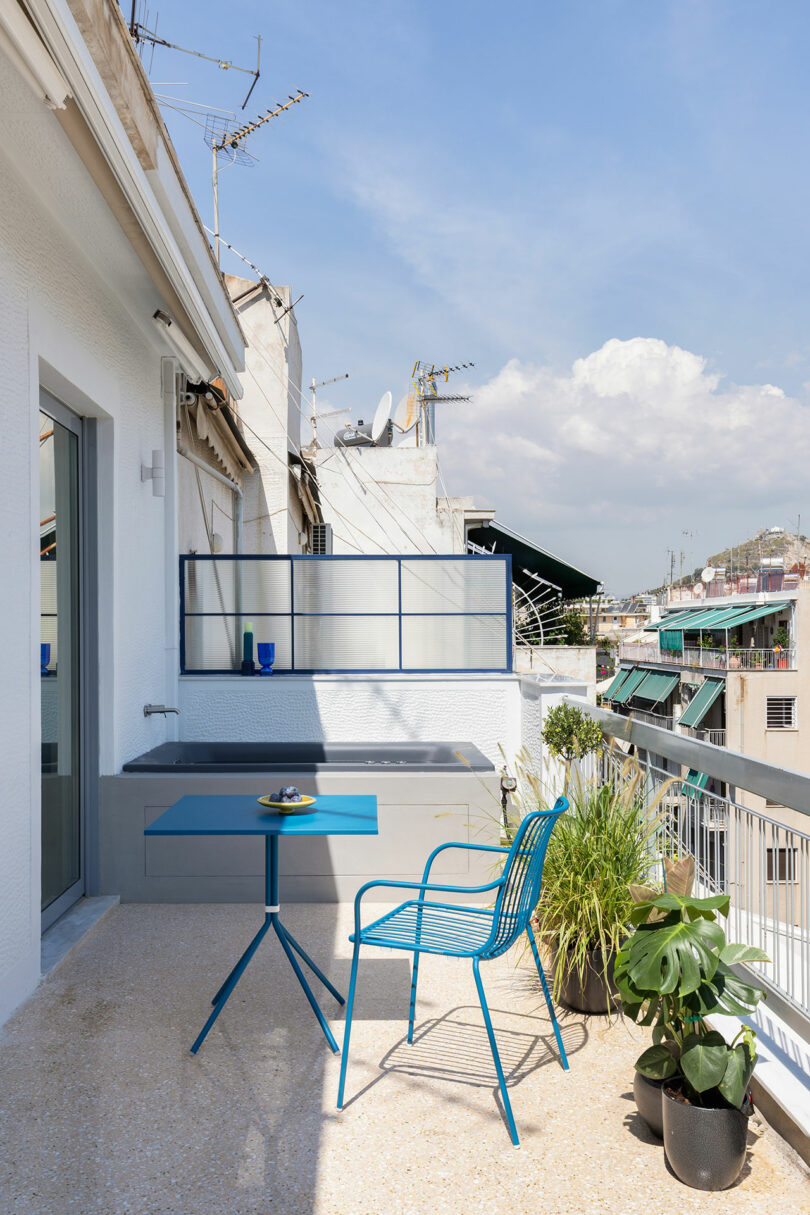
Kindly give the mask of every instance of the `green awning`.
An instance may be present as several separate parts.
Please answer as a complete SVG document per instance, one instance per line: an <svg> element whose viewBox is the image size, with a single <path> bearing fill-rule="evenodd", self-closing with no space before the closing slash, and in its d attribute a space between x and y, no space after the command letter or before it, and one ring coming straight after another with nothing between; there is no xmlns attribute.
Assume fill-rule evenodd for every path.
<svg viewBox="0 0 810 1215"><path fill-rule="evenodd" d="M468 539L475 545L489 552L512 554L512 580L527 591L537 591L538 585L535 575L560 591L564 600L572 600L591 597L600 592L602 582L552 554L500 523L492 520L485 526L470 527L468 531Z"/></svg>
<svg viewBox="0 0 810 1215"><path fill-rule="evenodd" d="M734 619L743 612L740 608L732 609L727 606L708 609L695 615L688 621L677 627L685 631L690 631L708 630L724 627L724 622L729 618Z"/></svg>
<svg viewBox="0 0 810 1215"><path fill-rule="evenodd" d="M633 668L623 668L618 671L610 685L603 695L603 700L612 700L619 688Z"/></svg>
<svg viewBox="0 0 810 1215"><path fill-rule="evenodd" d="M706 774L702 773L695 769L690 769L685 780L682 785L682 791L685 796L692 798L697 797L705 788L708 782L709 778Z"/></svg>
<svg viewBox="0 0 810 1215"><path fill-rule="evenodd" d="M725 685L723 680L708 679L701 686L680 718L680 725L695 727L701 722L716 699L724 689Z"/></svg>
<svg viewBox="0 0 810 1215"><path fill-rule="evenodd" d="M637 668L633 668L617 692L613 696L613 704L625 703L644 679L648 672Z"/></svg>
<svg viewBox="0 0 810 1215"><path fill-rule="evenodd" d="M688 632L703 630L709 631L732 628L744 623L784 610L790 605L786 601L764 605L742 605L706 608L673 614L652 625L645 626L649 630L660 630Z"/></svg>
<svg viewBox="0 0 810 1215"><path fill-rule="evenodd" d="M678 684L680 679L679 674L667 674L659 672L645 672L645 678L632 694L639 698L655 703L664 701Z"/></svg>
<svg viewBox="0 0 810 1215"><path fill-rule="evenodd" d="M668 629L682 626L682 622L703 612L699 609L697 610L693 609L688 611L682 611L665 616L659 621L645 625L645 631L650 631L662 629Z"/></svg>
<svg viewBox="0 0 810 1215"><path fill-rule="evenodd" d="M786 609L789 607L789 603L785 602L770 604L748 609L734 621L734 627L740 624L751 622Z"/></svg>

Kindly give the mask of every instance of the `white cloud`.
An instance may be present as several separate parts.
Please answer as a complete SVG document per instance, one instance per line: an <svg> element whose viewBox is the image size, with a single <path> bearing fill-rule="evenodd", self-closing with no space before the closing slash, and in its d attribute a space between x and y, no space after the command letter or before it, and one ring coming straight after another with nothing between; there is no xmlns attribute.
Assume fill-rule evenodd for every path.
<svg viewBox="0 0 810 1215"><path fill-rule="evenodd" d="M631 555L618 549L634 546L638 575L629 585L644 586L644 545L655 547L656 557L688 527L702 532L708 551L743 538L760 515L786 517L803 495L810 453L810 415L805 405L772 384L740 386L729 384L698 355L656 339L638 337L628 341L612 339L564 373L511 360L490 382L471 388L473 400L464 413L443 409L437 422L441 461L453 492L475 494L479 502L495 506L501 519L533 534L541 543L577 549L569 558L588 553L596 575L633 569ZM612 549L604 538L606 528L614 539ZM713 537L713 521L723 534Z"/></svg>

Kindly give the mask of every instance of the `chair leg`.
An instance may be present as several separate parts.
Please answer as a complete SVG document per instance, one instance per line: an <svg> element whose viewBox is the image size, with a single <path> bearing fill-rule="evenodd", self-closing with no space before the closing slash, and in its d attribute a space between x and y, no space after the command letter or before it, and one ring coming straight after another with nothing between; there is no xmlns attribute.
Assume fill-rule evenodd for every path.
<svg viewBox="0 0 810 1215"><path fill-rule="evenodd" d="M534 959L539 976L560 1054L562 1065L565 1070L569 1070L569 1065L552 1000L531 927L527 927L526 931L532 951Z"/></svg>
<svg viewBox="0 0 810 1215"><path fill-rule="evenodd" d="M520 1144L502 1067L479 969L479 960L476 956L473 960L473 967L474 975L496 1071L501 1095L507 1119L510 1135L514 1146L519 1148Z"/></svg>
<svg viewBox="0 0 810 1215"><path fill-rule="evenodd" d="M408 1029L407 1042L412 1045L413 1039L415 1010L419 960L419 952L415 951L413 957L412 980L411 986Z"/></svg>
<svg viewBox="0 0 810 1215"><path fill-rule="evenodd" d="M346 1017L343 1044L341 1054L341 1062L337 1106L338 1110L342 1109L349 1050L349 1046L359 957L360 942L358 933L358 938L355 942L352 963L349 988L346 1007Z"/></svg>

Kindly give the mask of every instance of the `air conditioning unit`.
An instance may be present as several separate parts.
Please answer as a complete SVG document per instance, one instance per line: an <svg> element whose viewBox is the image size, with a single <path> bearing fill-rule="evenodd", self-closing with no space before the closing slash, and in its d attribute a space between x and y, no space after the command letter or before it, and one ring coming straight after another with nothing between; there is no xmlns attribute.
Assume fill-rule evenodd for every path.
<svg viewBox="0 0 810 1215"><path fill-rule="evenodd" d="M332 525L327 523L313 523L311 526L311 551L313 555L332 555L333 549L333 540Z"/></svg>

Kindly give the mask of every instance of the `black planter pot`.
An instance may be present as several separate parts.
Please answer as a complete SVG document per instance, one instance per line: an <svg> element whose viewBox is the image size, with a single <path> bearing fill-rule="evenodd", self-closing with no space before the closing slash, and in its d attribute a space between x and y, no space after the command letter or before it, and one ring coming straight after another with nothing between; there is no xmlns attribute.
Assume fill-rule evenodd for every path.
<svg viewBox="0 0 810 1215"><path fill-rule="evenodd" d="M610 1008L617 1007L619 1003L618 992L613 979L615 952L608 954L606 966L601 949L589 950L582 980L575 966L567 965L561 988L561 999L568 1006L577 1011L592 1014L608 1014ZM556 953L554 963L556 968Z"/></svg>
<svg viewBox="0 0 810 1215"><path fill-rule="evenodd" d="M662 1089L663 1081L649 1079L636 1070L633 1088L637 1109L639 1114L653 1134L659 1138L663 1138Z"/></svg>
<svg viewBox="0 0 810 1215"><path fill-rule="evenodd" d="M753 1110L749 1095L742 1111L726 1105L722 1108L701 1108L678 1101L665 1086L662 1091L663 1137L667 1161L678 1178L690 1187L708 1191L718 1191L728 1188L738 1177L745 1161L748 1120Z"/></svg>

